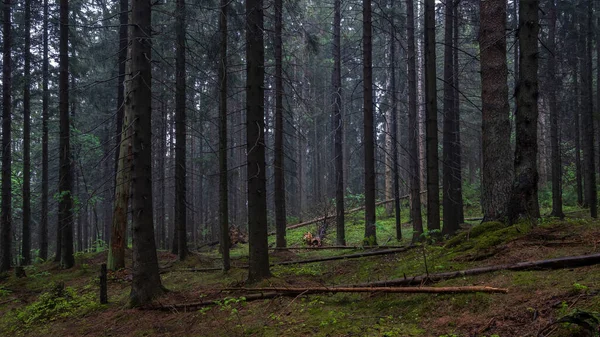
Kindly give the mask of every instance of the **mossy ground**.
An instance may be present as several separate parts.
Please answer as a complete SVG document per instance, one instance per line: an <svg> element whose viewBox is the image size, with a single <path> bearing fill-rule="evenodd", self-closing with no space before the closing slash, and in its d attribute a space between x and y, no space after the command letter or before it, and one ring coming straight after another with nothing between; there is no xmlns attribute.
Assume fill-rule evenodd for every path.
<svg viewBox="0 0 600 337"><path fill-rule="evenodd" d="M436 286L485 285L510 288L509 294L485 294L481 293L441 295L421 294L346 294L301 296L249 302L240 299L237 293L220 293L215 289L243 285L247 270L234 267L227 275L221 272L197 273L177 271L192 267L218 267L220 263L218 251L195 253L186 262L177 262L176 257L166 252L159 252L160 265L168 267L161 276L163 284L172 291L158 300L161 304L191 302L230 297L217 305L190 312L168 312L144 311L125 308L130 288L129 269L109 275L109 305L99 305L95 303L99 265L106 259L105 253L79 254L75 269L64 271L51 261L26 268L28 278L17 279L9 274L0 284L0 335L5 336L269 336L513 336L536 335L539 330L557 318L576 310L600 311L600 266L550 271L499 271L494 273L439 282ZM400 254L286 266L272 267L273 277L258 286L329 286L390 279L483 266L597 252L600 241L600 224L578 213L566 220L548 219L534 226L519 224L509 227L497 223L477 224L449 241L431 242ZM78 305L59 314L48 313L45 320L26 322L21 318L27 310L39 310L40 302L53 287L60 282L71 288ZM394 219L378 220L378 244L408 245L412 234L410 225L403 225L403 238L399 243L395 237ZM292 250L273 253L271 261L292 260L352 253L346 250L333 251L325 250L313 251ZM347 217L347 245L360 245L363 239L362 214ZM241 266L247 263L247 246L241 245L232 250L233 266ZM289 245L301 245L302 235L309 227L290 231L287 236ZM335 243L335 231L332 225L323 244L328 245ZM554 335L560 336L562 330L557 330ZM558 329L572 329L560 325Z"/></svg>

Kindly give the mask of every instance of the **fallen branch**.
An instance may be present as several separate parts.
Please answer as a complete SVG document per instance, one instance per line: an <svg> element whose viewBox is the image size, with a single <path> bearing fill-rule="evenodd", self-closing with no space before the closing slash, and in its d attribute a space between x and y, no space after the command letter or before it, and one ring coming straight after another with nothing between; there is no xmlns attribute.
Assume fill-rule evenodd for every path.
<svg viewBox="0 0 600 337"><path fill-rule="evenodd" d="M339 260L350 259L373 256L393 254L397 253L404 252L414 247L415 246L406 247L395 249L386 249L378 251L372 251L360 253L343 255L330 257L309 259L303 260L289 261L275 262L270 264L270 266L292 265L299 264L303 264ZM183 272L204 272L219 271L223 268L200 268L198 269L195 268L191 269L182 269L176 271ZM249 267L246 265L242 266L231 266L235 268L241 268L246 269Z"/></svg>
<svg viewBox="0 0 600 337"><path fill-rule="evenodd" d="M236 288L224 289L221 291L241 291L258 292L240 296L239 298L243 297L246 302L250 301L268 299L284 296L293 296L326 293L424 293L432 293L436 294L443 293L471 293L475 292L498 293L507 293L509 289L480 286L467 286L463 287L411 287L407 288L389 287L369 288L347 287L334 287L330 288L326 287L302 288ZM226 300L228 298L223 298L215 300L209 300L200 302L181 304L151 306L140 308L142 310L154 310L176 312L182 311L184 312L196 310L202 307L215 305Z"/></svg>
<svg viewBox="0 0 600 337"><path fill-rule="evenodd" d="M269 248L272 250L329 250L356 250L379 249L384 249L382 248L388 249L405 248L405 246L391 246L388 245L384 246L331 246L309 247L304 247L300 246L296 247L277 247Z"/></svg>
<svg viewBox="0 0 600 337"><path fill-rule="evenodd" d="M591 254L593 255L574 256L544 260L517 263L513 264L494 265L465 270L417 276L408 278L358 284L351 286L360 287L374 287L397 286L407 286L427 283L467 276L471 276L503 270L509 270L513 271L528 270L560 269L581 267L600 264L600 254Z"/></svg>
<svg viewBox="0 0 600 337"><path fill-rule="evenodd" d="M272 288L228 288L223 290L228 291L235 291L262 292L273 291L281 293L306 294L329 293L373 293L377 292L384 293L470 293L475 292L498 293L508 293L508 289L504 288L498 288L483 286L464 286L460 287L320 287L298 288L286 288L282 287Z"/></svg>

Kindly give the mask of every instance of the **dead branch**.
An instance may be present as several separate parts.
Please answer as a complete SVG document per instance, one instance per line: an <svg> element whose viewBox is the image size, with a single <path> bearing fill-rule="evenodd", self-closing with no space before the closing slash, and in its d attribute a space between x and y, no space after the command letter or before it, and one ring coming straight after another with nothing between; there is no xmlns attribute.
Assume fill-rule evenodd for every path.
<svg viewBox="0 0 600 337"><path fill-rule="evenodd" d="M405 248L405 246L394 246L386 245L384 246L331 246L309 247L304 247L300 246L296 247L275 247L269 249L273 250L356 250L379 249L388 249Z"/></svg>
<svg viewBox="0 0 600 337"><path fill-rule="evenodd" d="M426 275L417 276L401 279L397 279L358 284L352 286L361 287L374 287L397 286L407 286L435 282L443 280L467 276L471 276L503 270L519 271L522 270L547 270L573 268L600 264L600 254L590 254L592 255L574 256L544 260L524 262L513 264L508 264L487 266L465 270Z"/></svg>

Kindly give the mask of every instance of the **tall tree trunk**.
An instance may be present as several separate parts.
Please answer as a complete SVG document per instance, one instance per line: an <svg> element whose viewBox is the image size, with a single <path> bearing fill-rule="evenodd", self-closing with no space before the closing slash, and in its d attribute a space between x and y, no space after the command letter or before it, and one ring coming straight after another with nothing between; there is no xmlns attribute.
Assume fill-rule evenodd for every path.
<svg viewBox="0 0 600 337"><path fill-rule="evenodd" d="M364 123L363 127L364 167L365 213L365 228L364 245L377 245L376 232L376 211L375 207L376 189L374 127L372 61L372 11L371 0L363 0L363 103Z"/></svg>
<svg viewBox="0 0 600 337"><path fill-rule="evenodd" d="M408 84L408 133L407 131L408 143L409 171L409 181L411 208L411 217L413 225L413 242L419 240L420 236L423 230L421 210L420 187L420 167L418 147L419 137L419 132L417 110L417 90L416 67L415 28L414 4L413 0L406 0L407 8L407 62Z"/></svg>
<svg viewBox="0 0 600 337"><path fill-rule="evenodd" d="M459 176L460 168L459 164L457 160L459 156L459 146L457 137L456 126L459 121L457 121L454 88L454 57L453 57L455 50L453 35L454 31L453 20L455 2L451 0L446 0L445 10L444 65L444 114L443 137L443 234L452 235L458 230L459 221L459 209L462 205L459 201L462 197L459 190L460 186Z"/></svg>
<svg viewBox="0 0 600 337"><path fill-rule="evenodd" d="M219 147L219 220L221 233L220 240L220 248L223 259L223 270L227 272L230 268L230 262L229 251L230 247L229 226L228 193L227 145L227 84L227 40L228 36L227 27L227 15L229 0L221 0L221 9L219 19L219 24L221 39L221 51L219 66L220 109Z"/></svg>
<svg viewBox="0 0 600 337"><path fill-rule="evenodd" d="M513 168L510 139L511 132L507 78L508 70L506 60L506 39L505 35L506 23L506 0L481 1L480 17L481 21L479 39L481 54L482 106L482 134L483 154L482 205L485 220L500 220L504 217L510 197L513 179Z"/></svg>
<svg viewBox="0 0 600 337"><path fill-rule="evenodd" d="M58 226L61 233L61 246L60 263L62 267L67 269L73 267L74 263L73 248L73 218L72 207L73 203L72 188L73 181L71 165L70 132L69 97L69 57L68 53L69 27L69 5L68 0L60 0L59 60L59 99L60 121L60 138L59 177L59 184L58 189L60 198L59 203Z"/></svg>
<svg viewBox="0 0 600 337"><path fill-rule="evenodd" d="M457 148L456 159L457 174L456 181L460 183L457 192L460 196L458 199L458 215L459 223L464 223L464 205L462 195L462 149L461 136L460 113L460 102L459 79L460 70L459 69L458 54L460 49L459 42L459 15L460 1L456 1L453 12L454 46L455 50L453 54L453 61L454 73L453 82L455 118L456 122L455 127Z"/></svg>
<svg viewBox="0 0 600 337"><path fill-rule="evenodd" d="M402 237L400 199L399 165L398 132L398 110L396 76L396 29L395 22L396 10L394 0L391 0L390 6L392 10L391 22L390 23L391 29L390 42L391 80L390 78L391 95L391 139L392 163L393 185L394 204L396 239L401 241Z"/></svg>
<svg viewBox="0 0 600 337"><path fill-rule="evenodd" d="M584 71L581 72L582 76L583 98L584 99L582 112L583 134L584 176L584 194L585 192L584 202L590 209L590 214L592 218L597 218L597 207L596 178L594 152L594 123L593 106L592 59L593 23L593 12L592 1L587 2L587 14L586 21L587 25L586 29L582 29L582 33L586 34L585 40L584 55L582 62Z"/></svg>
<svg viewBox="0 0 600 337"><path fill-rule="evenodd" d="M48 0L44 0L43 9L43 33L42 88L42 179L40 227L39 232L39 238L40 258L44 260L48 259L48 169L48 140L49 100L49 92L48 87L49 77L48 70L49 66L48 49L48 19L49 15L48 10Z"/></svg>
<svg viewBox="0 0 600 337"><path fill-rule="evenodd" d="M537 73L539 52L538 43L539 21L539 0L520 0L519 7L519 46L520 50L519 61L519 82L517 94L516 131L516 141L514 166L515 174L511 198L508 207L508 218L511 223L521 218L527 218L534 221L540 216L538 200L538 182L539 178L537 166L537 132L538 110L537 99L539 94Z"/></svg>
<svg viewBox="0 0 600 337"><path fill-rule="evenodd" d="M283 125L284 121L283 116L283 96L284 92L283 81L283 65L282 67L283 55L282 28L283 24L283 13L282 0L274 0L275 22L275 39L274 43L275 55L275 119L274 152L274 159L273 164L274 168L274 193L276 232L276 247L286 247L286 212L284 162L283 141Z"/></svg>
<svg viewBox="0 0 600 337"><path fill-rule="evenodd" d="M186 23L185 10L185 0L177 0L176 55L176 120L175 179L176 183L175 188L175 217L177 232L179 260L185 260L188 254L187 239L187 219L186 210L187 206L186 197L186 110L186 60L185 53L186 49L185 42Z"/></svg>
<svg viewBox="0 0 600 337"><path fill-rule="evenodd" d="M117 128L116 137L118 148L115 164L116 165L115 180L114 200L111 231L109 238L110 244L108 255L107 267L111 270L117 270L125 267L125 248L127 244L126 239L129 200L131 191L131 164L132 156L131 133L131 127L132 115L125 115L124 100L124 84L126 68L127 46L128 0L120 0L120 11L119 20L120 24L119 37L119 59L118 63L119 73L117 101Z"/></svg>
<svg viewBox="0 0 600 337"><path fill-rule="evenodd" d="M266 171L265 158L265 148L264 73L263 0L246 0L246 18L247 28L246 32L247 90L246 98L247 126L247 143L248 217L249 259L249 267L248 282L257 282L270 276L267 235Z"/></svg>
<svg viewBox="0 0 600 337"><path fill-rule="evenodd" d="M425 54L425 86L426 108L426 134L427 178L427 216L428 230L440 230L439 184L438 153L438 136L437 113L436 71L435 30L435 0L425 0L425 40L424 44Z"/></svg>
<svg viewBox="0 0 600 337"><path fill-rule="evenodd" d="M30 63L31 55L31 0L25 0L25 31L24 62L24 77L25 79L23 97L23 193L23 221L22 244L22 265L28 265L31 261L31 233L30 229L31 217L31 178L30 174L31 168L30 146L31 142L31 130L30 109L31 91L30 87L31 77L31 67Z"/></svg>
<svg viewBox="0 0 600 337"><path fill-rule="evenodd" d="M129 302L130 306L144 305L164 292L160 278L154 237L152 197L151 160L151 101L152 93L151 86L152 76L151 71L152 67L150 58L151 48L151 0L132 0L129 30L128 71L126 78L126 91L125 104L126 114L132 115L132 195L131 206L132 210L133 256L133 270L132 287Z"/></svg>
<svg viewBox="0 0 600 337"><path fill-rule="evenodd" d="M560 218L564 217L562 206L562 185L561 158L559 143L559 131L558 127L559 115L559 109L557 105L556 70L556 16L557 16L555 0L549 0L549 18L548 27L549 25L548 41L547 45L549 50L548 69L548 90L549 98L551 143L552 189L552 211L551 215Z"/></svg>
<svg viewBox="0 0 600 337"><path fill-rule="evenodd" d="M2 245L0 245L0 272L9 271L12 260L11 254L12 250L12 224L11 209L12 195L11 170L12 166L11 149L11 121L12 107L11 86L12 82L11 73L11 35L12 31L11 22L11 0L5 0L3 8L3 66L2 70L3 96L2 141L2 193L0 225L1 229L0 238Z"/></svg>
<svg viewBox="0 0 600 337"><path fill-rule="evenodd" d="M580 109L581 111L580 94L581 90L579 84L579 70L578 61L575 59L573 67L573 76L574 100L573 104L574 122L575 164L576 170L576 186L577 202L579 206L583 206L584 203L583 198L583 191L581 159L581 133L580 135L581 126Z"/></svg>
<svg viewBox="0 0 600 337"><path fill-rule="evenodd" d="M335 173L336 209L336 245L346 245L345 232L345 217L344 194L344 166L343 137L344 127L342 117L342 94L341 71L341 0L334 0L334 14L333 29L332 52L334 64L332 75L333 97L333 117L334 139ZM299 185L299 189L303 188Z"/></svg>

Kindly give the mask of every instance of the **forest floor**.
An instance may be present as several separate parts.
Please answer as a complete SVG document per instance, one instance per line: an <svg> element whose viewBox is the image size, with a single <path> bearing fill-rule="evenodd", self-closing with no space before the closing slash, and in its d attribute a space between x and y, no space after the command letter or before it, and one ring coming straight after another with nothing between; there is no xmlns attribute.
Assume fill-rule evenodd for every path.
<svg viewBox="0 0 600 337"><path fill-rule="evenodd" d="M449 336L537 336L540 331L559 318L578 312L600 311L600 265L549 271L500 271L445 280L430 286L490 286L510 289L507 294L470 293L466 294L417 294L349 293L306 295L251 301L246 301L240 292L218 291L223 288L243 286L247 271L239 267L247 263L247 245L239 245L232 250L233 268L230 272L189 272L190 268L220 267L218 251L193 252L188 260L179 263L175 255L163 251L159 252L162 282L169 292L157 301L157 305L168 305L219 299L215 305L189 310L154 311L126 308L131 278L129 268L109 275L109 305L98 305L98 277L100 266L105 260L106 252L78 254L76 268L62 271L56 263L48 262L26 267L27 278L16 278L12 272L0 281L0 336ZM524 224L503 228L493 223L473 226L451 242L431 242L400 253L353 259L271 267L273 277L255 286L266 287L301 287L346 285L494 265L598 253L600 241L600 222L591 220L579 212L564 220L546 219L533 228ZM291 250L273 252L271 262L351 254L362 250ZM407 245L408 239L398 243L394 238L393 219L378 222L378 244ZM576 326L563 323L547 328L544 336L575 336ZM362 223L348 219L348 245L361 243ZM306 227L288 232L288 244L300 246ZM336 233L331 229L323 245L332 245ZM405 237L410 238L410 225L405 224ZM65 289L56 286L64 282Z"/></svg>

